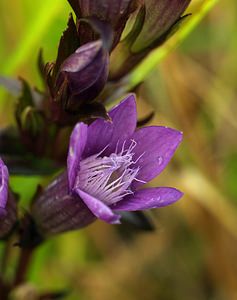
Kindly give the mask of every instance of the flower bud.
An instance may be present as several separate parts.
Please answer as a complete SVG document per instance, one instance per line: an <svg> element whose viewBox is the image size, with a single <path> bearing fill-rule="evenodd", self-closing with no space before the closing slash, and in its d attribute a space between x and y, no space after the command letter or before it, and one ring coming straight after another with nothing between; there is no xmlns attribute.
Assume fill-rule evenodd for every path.
<svg viewBox="0 0 237 300"><path fill-rule="evenodd" d="M78 113L80 107L96 98L104 87L108 76L108 68L109 56L107 51L103 47L102 42L99 40L94 42L88 43L79 48L63 62L60 68L56 84L57 95L56 96L56 102L60 102L61 107L67 112Z"/></svg>

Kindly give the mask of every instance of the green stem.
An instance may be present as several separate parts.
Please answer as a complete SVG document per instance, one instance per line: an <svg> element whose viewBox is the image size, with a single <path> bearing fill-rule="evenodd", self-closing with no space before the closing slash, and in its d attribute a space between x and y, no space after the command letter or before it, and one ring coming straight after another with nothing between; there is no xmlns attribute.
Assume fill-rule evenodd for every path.
<svg viewBox="0 0 237 300"><path fill-rule="evenodd" d="M54 1L50 0L45 0L36 12L33 18L32 18L30 26L27 27L23 35L19 40L18 44L12 53L6 59L1 67L1 73L5 75L10 75L14 73L27 59L32 52L32 50L36 47L38 42L42 37L49 29L52 22L57 16L63 8L63 1L58 0Z"/></svg>

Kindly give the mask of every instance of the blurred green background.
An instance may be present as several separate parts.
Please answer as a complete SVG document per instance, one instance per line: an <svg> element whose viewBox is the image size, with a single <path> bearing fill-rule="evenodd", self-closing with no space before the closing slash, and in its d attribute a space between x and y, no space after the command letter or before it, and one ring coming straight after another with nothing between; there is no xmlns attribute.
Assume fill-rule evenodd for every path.
<svg viewBox="0 0 237 300"><path fill-rule="evenodd" d="M31 295L24 299L34 299L35 290L63 289L71 290L67 300L134 300L194 300L205 299L216 300L237 299L237 125L236 79L237 75L237 2L233 0L227 0L218 2L201 22L180 45L155 66L138 92L137 99L140 118L152 111L156 113L150 124L171 126L184 132L184 141L167 169L151 184L177 187L185 193L183 199L174 205L151 212L157 228L155 232L134 234L129 239L124 237L116 226L110 226L98 221L84 230L65 234L54 238L47 242L36 251L28 276L29 284L25 287ZM0 74L15 77L20 76L25 78L32 84L40 87L41 83L37 73L36 62L39 48L43 48L45 60L50 61L55 59L59 38L66 24L70 8L66 1L58 0L33 1L27 0L0 0ZM14 106L14 99L1 89L0 94L0 122L2 126L12 122L12 110ZM38 178L12 178L12 188L24 195L22 204L34 190ZM188 9L197 14L198 7L207 1L193 1L193 6ZM8 265L8 272L10 277L13 271L13 265ZM11 254L15 257L18 249L13 249Z"/></svg>

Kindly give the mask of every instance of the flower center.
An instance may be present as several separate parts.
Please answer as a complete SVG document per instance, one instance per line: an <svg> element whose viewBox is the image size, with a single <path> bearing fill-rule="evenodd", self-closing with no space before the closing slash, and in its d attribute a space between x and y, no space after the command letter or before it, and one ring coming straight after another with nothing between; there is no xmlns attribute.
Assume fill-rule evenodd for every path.
<svg viewBox="0 0 237 300"><path fill-rule="evenodd" d="M131 184L134 180L139 181L136 177L139 171L139 167L132 166L140 159L140 157L135 161L132 160L134 155L133 150L136 146L136 142L132 140L130 145L126 150L124 141L121 151L118 153L118 144L115 151L116 152L108 156L101 157L101 155L107 147L100 152L81 161L80 165L80 169L77 176L76 185L79 188L108 205L121 201L126 195L134 193L131 189Z"/></svg>

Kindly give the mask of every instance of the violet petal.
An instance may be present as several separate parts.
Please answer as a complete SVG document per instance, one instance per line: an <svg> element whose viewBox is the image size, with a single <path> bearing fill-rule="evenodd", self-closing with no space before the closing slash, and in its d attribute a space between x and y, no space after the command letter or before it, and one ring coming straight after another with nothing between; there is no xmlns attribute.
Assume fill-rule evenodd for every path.
<svg viewBox="0 0 237 300"><path fill-rule="evenodd" d="M0 158L0 217L5 215L5 208L7 203L8 195L8 185L9 175L8 170L6 166L2 160Z"/></svg>
<svg viewBox="0 0 237 300"><path fill-rule="evenodd" d="M82 123L78 123L74 128L71 135L70 140L69 152L68 153L67 161L68 177L69 187L71 190L73 186L79 169L80 159L81 161L81 156L85 147L87 140L88 127L86 124Z"/></svg>
<svg viewBox="0 0 237 300"><path fill-rule="evenodd" d="M92 213L98 218L108 223L113 224L119 224L120 222L119 223L120 216L116 214L114 214L112 210L105 204L99 200L90 195L83 191L79 189L76 189L75 192L80 196L83 201L87 206Z"/></svg>
<svg viewBox="0 0 237 300"><path fill-rule="evenodd" d="M110 207L115 211L131 211L144 210L148 209L157 208L169 205L175 202L180 199L183 195L183 193L178 190L174 188L166 187L160 187L156 188L149 188L140 190L131 195L128 196L123 200Z"/></svg>
<svg viewBox="0 0 237 300"><path fill-rule="evenodd" d="M135 162L134 167L138 167L140 168L137 178L142 181L148 182L160 174L169 162L182 139L182 133L176 130L170 128L159 126L151 126L149 127L141 128L135 132L131 139L135 140L137 144L133 151L135 152L134 159ZM141 182L137 181L133 183L133 187L136 187L142 184Z"/></svg>
<svg viewBox="0 0 237 300"><path fill-rule="evenodd" d="M133 134L136 127L137 118L136 105L134 95L129 95L127 98L109 112L109 115L112 120L112 122L107 121L99 119L92 123L88 128L88 139L83 156L87 157L88 156L98 153L108 146L103 153L105 154L109 154L115 150L118 141L121 143Z"/></svg>
<svg viewBox="0 0 237 300"><path fill-rule="evenodd" d="M5 209L1 208L0 209L0 239L4 239L12 230L17 221L17 204L15 199L12 193L10 192L8 192L8 197Z"/></svg>

